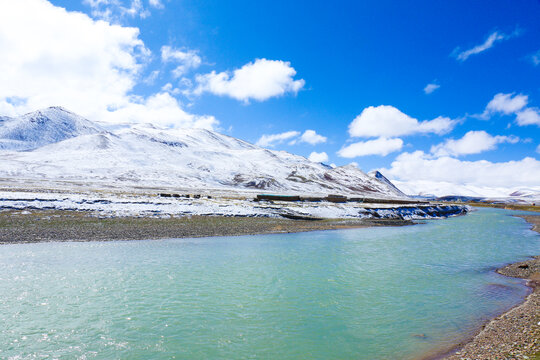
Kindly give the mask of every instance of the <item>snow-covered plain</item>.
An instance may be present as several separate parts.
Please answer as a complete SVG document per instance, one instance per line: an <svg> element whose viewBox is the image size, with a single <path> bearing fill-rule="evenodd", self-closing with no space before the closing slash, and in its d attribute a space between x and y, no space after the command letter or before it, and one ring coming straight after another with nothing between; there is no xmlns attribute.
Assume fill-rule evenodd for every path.
<svg viewBox="0 0 540 360"><path fill-rule="evenodd" d="M402 219L412 220L452 216L462 214L469 210L465 207L453 205L429 204L380 204L346 203L338 204L324 201L320 202L281 202L277 201L269 202L264 201L256 202L251 198L209 197L203 196L198 199L161 197L157 195L94 192L90 191L75 193L64 192L58 193L48 192L14 191L0 191L0 209L9 210L42 210L46 209L86 211L99 216L120 217L124 216L161 217L199 215L239 216L252 217L280 217L284 214L289 214L321 218L369 218Z"/></svg>

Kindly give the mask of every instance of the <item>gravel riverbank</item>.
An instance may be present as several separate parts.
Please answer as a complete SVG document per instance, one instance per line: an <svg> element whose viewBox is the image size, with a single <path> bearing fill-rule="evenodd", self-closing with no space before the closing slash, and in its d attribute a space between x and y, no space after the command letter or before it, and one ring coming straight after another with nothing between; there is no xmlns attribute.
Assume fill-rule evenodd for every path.
<svg viewBox="0 0 540 360"><path fill-rule="evenodd" d="M511 264L497 270L498 273L507 276L526 279L532 290L531 294L526 298L525 302L484 325L482 330L469 342L456 352L444 358L448 360L513 359L540 359L540 255L532 259L522 262ZM520 216L533 225L533 230L540 232L540 214L530 216Z"/></svg>
<svg viewBox="0 0 540 360"><path fill-rule="evenodd" d="M370 219L336 219L314 220L293 220L281 218L259 217L194 216L170 217L102 217L90 212L47 210L23 210L21 211L6 211L0 212L0 244L28 243L52 241L94 241L154 239L244 235L274 233L284 233L334 229L357 228L373 226L392 226L411 225L412 221L400 220Z"/></svg>

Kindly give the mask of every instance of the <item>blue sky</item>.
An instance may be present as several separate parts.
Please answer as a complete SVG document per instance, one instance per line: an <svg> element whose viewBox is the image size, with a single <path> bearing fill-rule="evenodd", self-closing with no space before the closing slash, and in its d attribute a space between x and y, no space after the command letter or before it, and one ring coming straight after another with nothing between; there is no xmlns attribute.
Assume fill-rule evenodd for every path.
<svg viewBox="0 0 540 360"><path fill-rule="evenodd" d="M168 126L187 126L202 123L241 139L306 156L317 153L313 158L338 165L355 162L365 171L382 167L395 180L412 181L415 175L400 173L399 166L409 166L426 175L432 165L454 163L456 172L472 169L483 159L495 164L489 176L509 173L532 166L537 169L540 153L540 2L535 0L509 1L347 1L337 2L315 1L86 0L82 1L50 0L51 7L81 12L94 21L83 35L90 42L100 19L112 24L93 40L108 43L104 51L118 48L131 62L118 64L120 56L103 65L121 69L124 74L110 74L106 79L120 88L109 96L118 100L107 104L95 102L107 108L100 114L75 101L62 104L87 117L141 121L138 116L148 110L149 123L161 116L170 120L159 123ZM9 113L30 109L33 104L42 104L37 97L22 91L0 92L0 110ZM166 103L171 114L182 111L183 120L175 124L174 116L148 103L157 94L163 94L160 105ZM523 185L540 185L534 171ZM20 0L29 7L34 3L49 4L46 0ZM52 10L50 21L68 16ZM66 40L65 58L69 58L72 45ZM232 78L237 69L245 69L237 81ZM515 168L513 163L527 158L531 161ZM90 63L89 54L79 57ZM457 178L451 181L466 183L466 179ZM178 103L178 110L170 102L172 98ZM257 84L250 91L245 84Z"/></svg>

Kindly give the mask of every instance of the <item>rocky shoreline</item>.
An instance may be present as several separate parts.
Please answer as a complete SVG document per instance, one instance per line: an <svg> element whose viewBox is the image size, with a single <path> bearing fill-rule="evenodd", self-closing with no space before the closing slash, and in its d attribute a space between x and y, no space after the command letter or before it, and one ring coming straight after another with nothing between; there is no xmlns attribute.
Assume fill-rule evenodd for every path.
<svg viewBox="0 0 540 360"><path fill-rule="evenodd" d="M393 219L334 219L312 220L293 220L284 218L268 217L251 217L205 216L200 215L173 217L104 217L92 212L87 212L63 210L11 210L0 212L0 244L9 244L57 241L94 241L154 239L245 235L279 233L284 233L380 226L400 226L413 224L411 220Z"/></svg>
<svg viewBox="0 0 540 360"><path fill-rule="evenodd" d="M522 304L488 322L477 335L464 345L460 346L448 356L444 357L445 360L516 359L540 359L540 255L523 262L511 264L497 270L499 274L506 276L525 279L532 291ZM533 230L540 232L540 214L530 216L520 216L531 224Z"/></svg>

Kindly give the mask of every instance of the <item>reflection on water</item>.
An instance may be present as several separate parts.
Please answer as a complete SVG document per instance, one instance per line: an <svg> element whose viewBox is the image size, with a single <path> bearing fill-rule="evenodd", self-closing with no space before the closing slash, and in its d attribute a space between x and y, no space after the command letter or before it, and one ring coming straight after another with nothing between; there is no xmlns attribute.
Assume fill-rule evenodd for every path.
<svg viewBox="0 0 540 360"><path fill-rule="evenodd" d="M539 238L522 219L511 217L507 211L485 209L463 217L432 221L418 226L345 230L292 234L155 241L27 244L0 246L0 353L0 357L39 358L143 358L162 359L175 358L386 359L408 359L458 341L481 322L518 303L528 293L522 281L498 276L492 269L505 263L523 260L525 256L540 253Z"/></svg>

